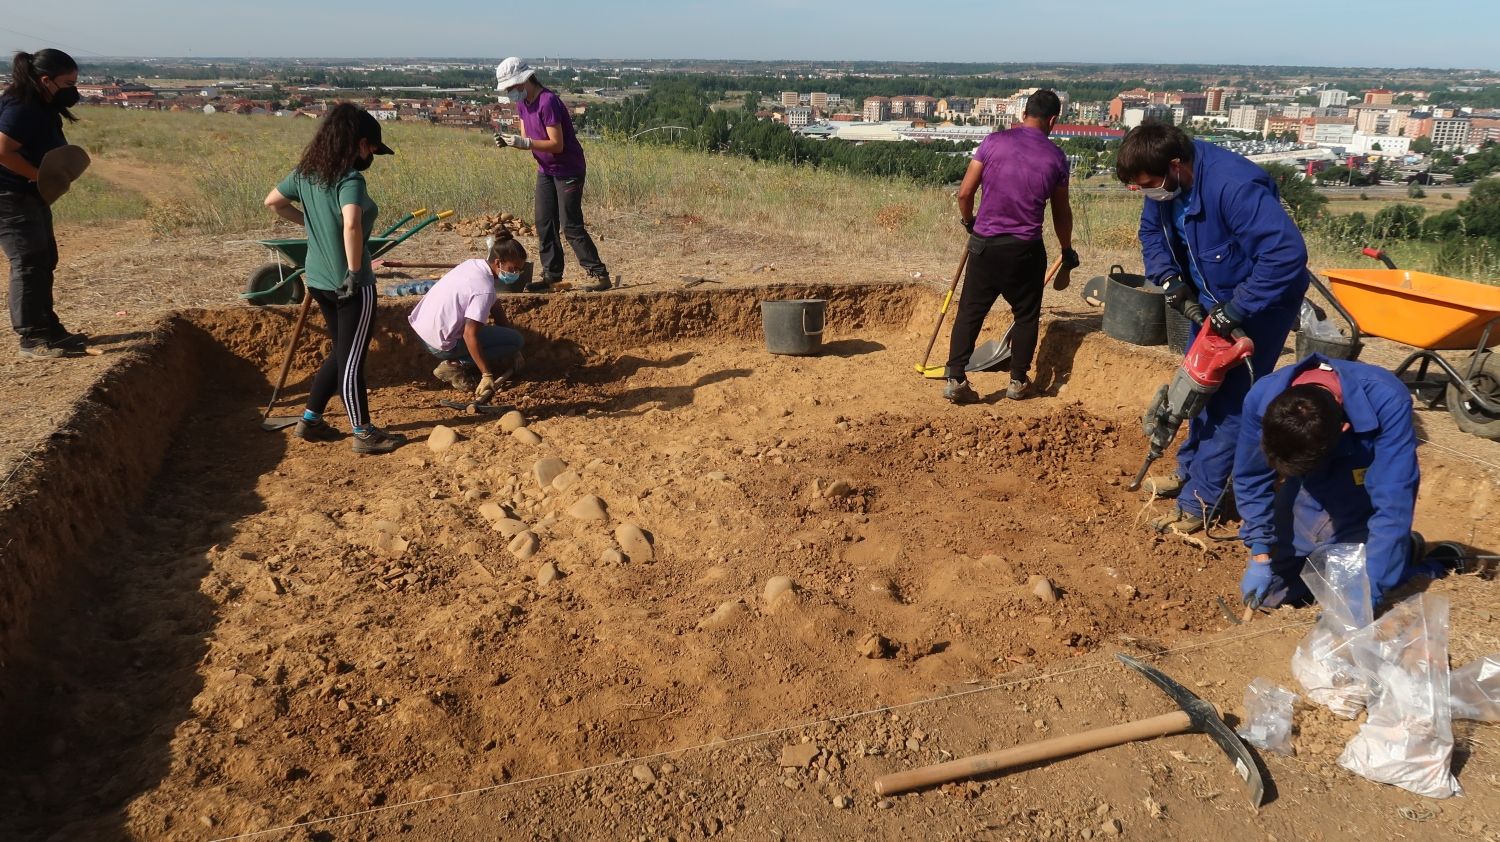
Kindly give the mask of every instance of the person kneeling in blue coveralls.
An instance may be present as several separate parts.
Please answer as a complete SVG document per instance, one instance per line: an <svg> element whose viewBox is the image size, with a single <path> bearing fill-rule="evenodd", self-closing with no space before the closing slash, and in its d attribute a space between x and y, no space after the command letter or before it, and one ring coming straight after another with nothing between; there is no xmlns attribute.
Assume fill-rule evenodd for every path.
<svg viewBox="0 0 1500 842"><path fill-rule="evenodd" d="M1390 372L1365 363L1328 359L1316 354L1259 380L1246 396L1234 464L1234 494L1243 521L1241 536L1252 554L1239 587L1246 604L1271 606L1308 601L1310 594L1299 573L1308 556L1323 545L1364 542L1373 604L1378 605L1389 591L1416 575L1436 578L1446 572L1442 565L1414 558L1413 512L1420 479L1409 389Z"/></svg>

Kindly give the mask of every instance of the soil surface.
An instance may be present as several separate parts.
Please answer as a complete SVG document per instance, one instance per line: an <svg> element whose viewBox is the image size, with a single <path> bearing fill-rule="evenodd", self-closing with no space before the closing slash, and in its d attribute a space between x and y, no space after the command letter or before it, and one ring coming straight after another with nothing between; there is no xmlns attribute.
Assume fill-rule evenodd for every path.
<svg viewBox="0 0 1500 842"><path fill-rule="evenodd" d="M1435 803L1349 775L1334 760L1354 725L1304 708L1296 758L1263 755L1275 800L1253 813L1225 757L1202 736L1172 737L918 795L878 798L871 783L881 773L1165 712L1171 703L1107 654L1162 655L1161 668L1233 715L1247 681L1262 674L1292 688L1287 659L1313 614L1288 610L1233 628L1213 600L1233 595L1243 552L1237 543L1150 536L1141 523L1161 509L1120 488L1142 449L1133 425L1071 400L1092 390L1082 372L1055 394L1020 403L995 400L1004 375L975 377L990 403L951 409L909 367L924 338L892 330L831 338L825 357L770 357L751 343L686 342L590 356L563 375L524 379L505 394L540 441L527 441L497 418L437 411L438 383L426 379L383 383L371 400L378 422L415 440L389 457L354 458L346 443L311 444L254 429L255 377L210 381L142 509L85 560L87 581L40 626L48 630L8 680L37 690L9 712L14 760L0 776L7 837L48 839L217 839L316 821L256 838L834 838L1202 838L1215 834L1277 838L1493 838L1500 829L1500 767L1490 727L1458 726L1464 799ZM1489 582L1468 578L1438 586L1454 599L1455 662L1492 650L1500 634ZM1043 369L1080 352L1048 334ZM210 330L235 342L237 318L205 313ZM426 442L437 421L458 434L444 450Z"/></svg>
<svg viewBox="0 0 1500 842"><path fill-rule="evenodd" d="M1252 813L1225 758L1201 735L1165 738L923 794L879 799L870 783L883 773L1168 711L1166 697L1108 657L1116 649L1144 656L1234 717L1245 685L1258 674L1296 690L1287 661L1314 614L1287 610L1233 627L1214 602L1234 595L1244 550L1237 542L1152 536L1142 524L1164 508L1120 488L1143 454L1139 409L1172 366L1164 351L1111 363L1064 343L1042 351L1038 400L1001 402L1004 375L975 376L987 403L954 409L912 371L936 308L918 306L909 323L830 335L830 353L814 358L768 357L750 335L597 350L586 313L563 331L576 346L544 360L505 394L541 442L527 442L494 419L438 410L439 384L391 366L371 399L377 422L415 440L386 458L353 458L346 443L312 444L253 428L284 335L224 307L265 255L256 245L204 237L154 238L143 223L103 231L63 230L58 300L65 324L101 337L102 356L43 363L0 360L0 504L15 497L10 478L44 460L84 393L152 333L164 311L218 307L195 318L248 364L210 374L142 508L99 541L37 624L31 651L7 666L6 692L0 835L24 839L221 839L315 821L255 838L929 838L1500 839L1500 759L1493 726L1456 724L1462 799L1437 803L1355 777L1335 762L1354 726L1315 708L1299 708L1296 757L1261 755L1275 797ZM681 289L683 276L716 278L725 287L792 281L931 279L952 270L925 264L850 267L839 255L801 254L668 220L596 222L627 296ZM1494 551L1500 544L1490 511L1500 447L1456 432L1445 411L1421 411L1425 494L1418 528ZM1451 598L1454 664L1500 649L1492 581L1467 576L1433 586ZM402 249L409 261L473 257L475 238L437 230ZM1098 323L1073 290L1048 294L1049 315L1073 327ZM439 453L424 440L440 421L459 435ZM287 399L301 396L310 358L300 360Z"/></svg>

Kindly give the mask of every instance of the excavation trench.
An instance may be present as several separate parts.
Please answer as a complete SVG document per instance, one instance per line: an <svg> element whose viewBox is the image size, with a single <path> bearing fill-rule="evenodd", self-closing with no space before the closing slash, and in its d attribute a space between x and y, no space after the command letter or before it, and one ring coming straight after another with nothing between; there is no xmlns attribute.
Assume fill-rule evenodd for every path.
<svg viewBox="0 0 1500 842"><path fill-rule="evenodd" d="M415 440L392 456L355 459L344 444L312 445L257 429L256 413L291 326L291 310L230 309L175 315L95 387L41 456L22 468L19 502L0 513L6 543L0 595L5 765L0 828L8 838L204 838L502 782L941 692L976 678L1050 663L1128 640L1149 651L1223 626L1212 599L1229 591L1223 565L1238 563L1237 544L1147 537L1141 499L1120 487L1141 456L1138 403L1171 369L1166 356L1127 350L1094 334L1090 318L1056 318L1044 330L1037 377L1056 399L951 410L911 368L935 307L930 290L901 284L513 298L507 310L527 339L528 375L504 397L526 413L540 446L503 432L493 420L440 411L430 360L405 327L406 301L382 304L370 364L376 421ZM763 297L829 299L827 353L808 359L764 354L757 303ZM1481 482L1454 468L1426 506L1470 505ZM530 526L538 549L522 560L486 504ZM310 341L296 359L288 396L294 407L322 350ZM637 525L654 546L621 559L616 527ZM438 454L421 441L439 421L459 431L459 442ZM548 455L563 461L562 477L544 492L532 467ZM605 520L581 518L573 504L591 494L604 503ZM791 593L767 602L765 584L778 575L795 580ZM1003 389L1003 375L987 375L982 391Z"/></svg>

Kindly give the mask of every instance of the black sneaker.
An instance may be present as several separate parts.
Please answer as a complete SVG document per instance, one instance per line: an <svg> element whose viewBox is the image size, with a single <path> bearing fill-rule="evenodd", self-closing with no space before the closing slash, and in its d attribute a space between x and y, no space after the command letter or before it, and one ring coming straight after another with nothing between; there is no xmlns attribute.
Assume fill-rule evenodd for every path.
<svg viewBox="0 0 1500 842"><path fill-rule="evenodd" d="M605 291L611 288L611 282L607 272L602 273L590 273L587 280L579 287L580 290L590 292L600 292Z"/></svg>
<svg viewBox="0 0 1500 842"><path fill-rule="evenodd" d="M352 438L352 448L354 452L362 454L382 454L391 452L404 445L407 441L403 435L387 432L377 427L372 426L364 432L356 432Z"/></svg>
<svg viewBox="0 0 1500 842"><path fill-rule="evenodd" d="M949 378L943 393L943 397L950 402L956 404L968 404L978 402L980 398L970 385L967 380Z"/></svg>
<svg viewBox="0 0 1500 842"><path fill-rule="evenodd" d="M304 440L312 442L330 442L342 440L346 434L321 419L314 421L304 419L298 421L293 434Z"/></svg>
<svg viewBox="0 0 1500 842"><path fill-rule="evenodd" d="M59 325L48 332L45 339L51 347L60 349L66 352L81 353L86 350L88 338L86 334L80 333L71 333Z"/></svg>
<svg viewBox="0 0 1500 842"><path fill-rule="evenodd" d="M23 358L44 359L57 359L65 356L69 353L65 349L56 347L43 339L23 338L20 342L19 352Z"/></svg>

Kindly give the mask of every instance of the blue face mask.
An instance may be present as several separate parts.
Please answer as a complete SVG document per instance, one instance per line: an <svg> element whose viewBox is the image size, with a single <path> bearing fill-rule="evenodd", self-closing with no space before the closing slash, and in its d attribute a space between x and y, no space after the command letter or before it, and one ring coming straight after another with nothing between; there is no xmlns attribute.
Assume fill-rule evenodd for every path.
<svg viewBox="0 0 1500 842"><path fill-rule="evenodd" d="M499 271L496 275L497 281L503 284L512 285L518 281L521 276L521 272L511 272Z"/></svg>
<svg viewBox="0 0 1500 842"><path fill-rule="evenodd" d="M504 92L506 97L513 103L518 103L525 99L525 88L508 89Z"/></svg>

